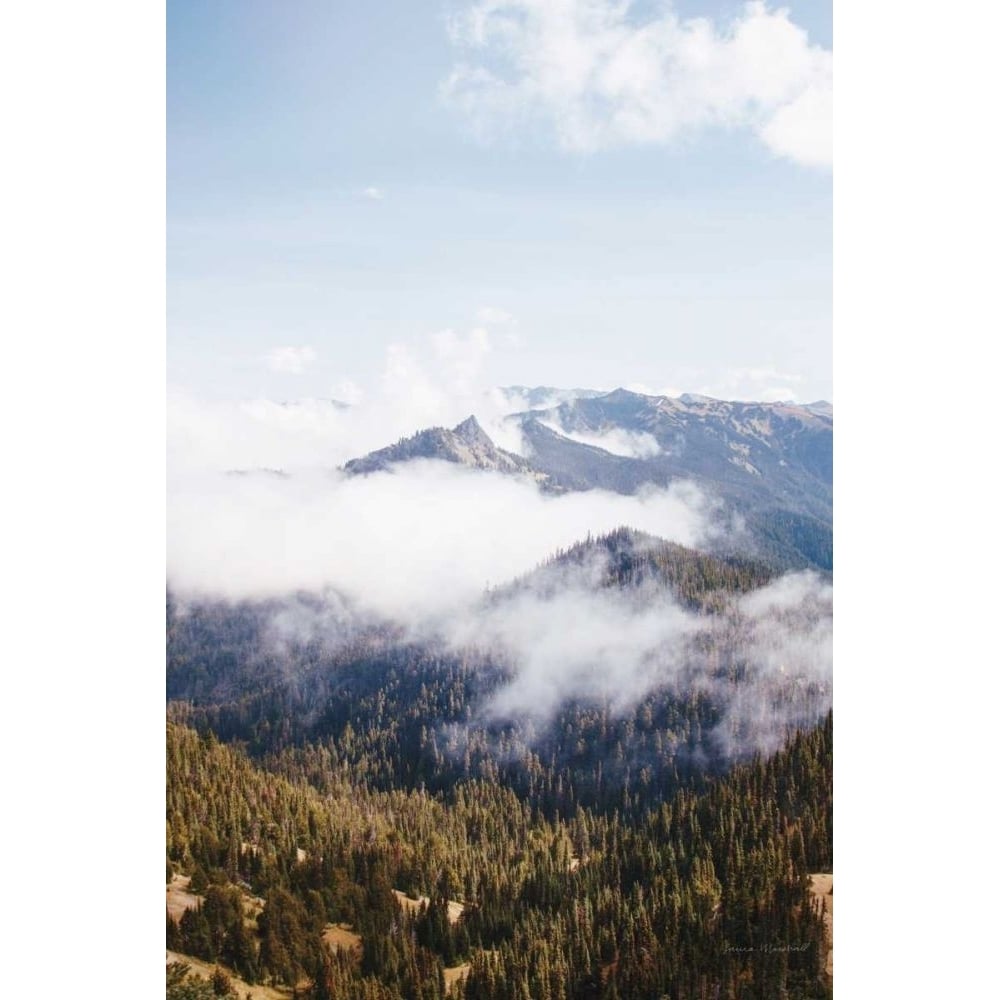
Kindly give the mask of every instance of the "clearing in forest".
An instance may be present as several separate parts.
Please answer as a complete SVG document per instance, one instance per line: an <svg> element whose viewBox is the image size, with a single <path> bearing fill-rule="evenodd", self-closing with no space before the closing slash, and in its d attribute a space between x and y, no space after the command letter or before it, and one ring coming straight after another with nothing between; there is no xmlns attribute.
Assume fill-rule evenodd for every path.
<svg viewBox="0 0 1000 1000"><path fill-rule="evenodd" d="M175 874L166 888L166 901L167 911L174 920L179 922L185 911L189 909L196 909L203 901L204 896L189 891L191 876ZM247 927L256 930L256 919L264 909L265 902L263 898L250 895L246 891L241 892Z"/></svg>
<svg viewBox="0 0 1000 1000"><path fill-rule="evenodd" d="M825 967L826 973L832 977L833 971L833 877L832 873L819 873L810 875L811 890L817 910L825 904L824 927L827 944L827 953Z"/></svg>
<svg viewBox="0 0 1000 1000"><path fill-rule="evenodd" d="M405 893L398 890L392 891L405 910L409 913L418 911L421 905L430 905L430 899L426 896L421 896L417 899L413 899ZM464 911L464 905L455 901L449 900L447 905L449 923L456 924Z"/></svg>
<svg viewBox="0 0 1000 1000"><path fill-rule="evenodd" d="M166 888L166 902L167 910L173 919L179 922L185 911L189 909L195 909L201 903L201 897L188 891L190 880L189 876L175 874L171 882Z"/></svg>
<svg viewBox="0 0 1000 1000"><path fill-rule="evenodd" d="M443 968L443 972L444 976L446 992L450 991L453 985L467 976L471 967L470 963L464 963L457 966Z"/></svg>
<svg viewBox="0 0 1000 1000"><path fill-rule="evenodd" d="M324 928L323 939L332 951L342 950L355 952L360 954L362 950L362 940L360 935L353 931L349 924L338 923L340 924L329 924Z"/></svg>
<svg viewBox="0 0 1000 1000"><path fill-rule="evenodd" d="M225 966L219 964L229 977L239 1000L244 1000L249 993L251 1000L290 1000L293 992L291 987L274 987L262 985L250 985ZM210 980L216 965L185 955L167 950L166 954L168 966L178 961L191 967L190 975L199 975L205 979Z"/></svg>

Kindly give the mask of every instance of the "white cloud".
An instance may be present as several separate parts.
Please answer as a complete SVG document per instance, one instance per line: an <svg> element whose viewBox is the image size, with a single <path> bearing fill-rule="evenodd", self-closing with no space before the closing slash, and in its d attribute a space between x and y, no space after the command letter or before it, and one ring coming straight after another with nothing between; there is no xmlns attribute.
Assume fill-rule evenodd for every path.
<svg viewBox="0 0 1000 1000"><path fill-rule="evenodd" d="M832 161L832 52L810 44L806 32L791 21L787 9L772 10L757 0L745 4L739 16L722 26L702 17L681 18L667 5L655 16L639 21L629 0L477 0L449 21L449 36L464 56L441 86L444 100L468 115L477 131L485 137L529 122L551 127L563 149L587 152L621 145L666 144L687 133L708 127L750 130L775 154L809 166L828 167Z"/></svg>
<svg viewBox="0 0 1000 1000"><path fill-rule="evenodd" d="M495 648L511 664L513 676L487 707L492 713L545 720L566 695L603 698L622 710L661 683L701 684L725 705L714 739L728 753L779 746L788 724L812 720L829 702L831 589L816 575L797 574L733 603L732 614L716 626L681 609L662 591L630 593L594 588L596 564L569 570L554 587L551 572L525 590L482 602L483 589L526 574L556 550L624 525L698 548L730 528L720 504L688 482L626 496L599 490L548 496L530 479L483 472L443 462L411 462L392 471L354 478L335 470L346 460L431 424L452 425L473 411L498 442L510 446L496 431L518 400L483 389L492 346L485 330L447 331L390 349L383 375L346 410L319 398L282 405L268 400L206 404L172 390L168 397L167 579L178 597L279 598L302 592L325 596L317 612L314 601L287 601L272 622L273 641L279 645L311 629L334 646L374 616L396 620L413 638L441 638L454 649L471 644ZM718 681L698 654L695 633L705 629L749 664L751 677L735 691Z"/></svg>
<svg viewBox="0 0 1000 1000"><path fill-rule="evenodd" d="M645 459L661 454L661 448L653 435L647 432L638 432L610 426L599 431L590 432L568 429L557 421L541 421L541 423L570 440L600 448L613 454L626 457Z"/></svg>
<svg viewBox="0 0 1000 1000"><path fill-rule="evenodd" d="M502 343L513 348L519 348L523 346L523 341L516 329L518 324L516 318L504 309L492 306L483 306L477 311L476 316L477 321L496 333Z"/></svg>
<svg viewBox="0 0 1000 1000"><path fill-rule="evenodd" d="M363 388L352 379L346 378L335 383L332 389L334 399L349 405L358 405L363 399L365 395Z"/></svg>
<svg viewBox="0 0 1000 1000"><path fill-rule="evenodd" d="M798 394L794 386L803 381L802 376L796 373L780 371L772 367L737 367L723 372L717 380L696 390L697 393L715 398L769 402L798 402Z"/></svg>
<svg viewBox="0 0 1000 1000"><path fill-rule="evenodd" d="M808 166L823 167L829 166L832 161L832 79L827 78L809 86L793 101L779 108L761 130L761 138L774 152Z"/></svg>
<svg viewBox="0 0 1000 1000"><path fill-rule="evenodd" d="M390 471L356 478L319 467L284 478L267 475L226 476L213 471L174 467L170 474L168 513L168 583L182 593L210 593L232 598L278 596L333 588L365 610L415 625L429 616L459 614L478 600L488 583L502 583L531 570L558 548L566 548L590 533L603 533L624 523L693 546L713 533L717 507L695 487L682 483L629 496L599 491L552 496L542 494L531 480L472 470L448 463L417 461Z"/></svg>
<svg viewBox="0 0 1000 1000"><path fill-rule="evenodd" d="M437 623L453 648L487 649L512 668L512 678L493 696L484 714L543 723L570 697L607 701L613 710L624 710L660 686L697 689L717 702L721 716L711 738L727 756L738 757L753 749L775 752L791 727L810 724L830 707L832 669L832 586L814 573L791 573L744 597L731 597L721 615L702 616L680 607L666 589L649 581L637 590L601 587L608 558L597 550L582 564L555 565L494 600ZM737 684L723 665L737 662L747 669Z"/></svg>
<svg viewBox="0 0 1000 1000"><path fill-rule="evenodd" d="M385 199L385 194L383 190L373 186L368 186L362 192L362 197L368 200L375 201L381 201Z"/></svg>
<svg viewBox="0 0 1000 1000"><path fill-rule="evenodd" d="M450 329L443 330L435 334L431 338L439 364L445 367L450 376L450 382L453 388L460 392L469 392L477 383L477 379L481 376L486 358L492 350L489 332L483 327L475 327L464 337Z"/></svg>
<svg viewBox="0 0 1000 1000"><path fill-rule="evenodd" d="M811 723L830 709L832 693L833 629L833 585L813 572L788 573L765 587L744 596L737 603L737 628L734 634L735 647L750 669L751 684L735 688L723 722L715 729L714 737L725 752L736 755L749 744L767 755L776 751L783 743L790 729Z"/></svg>
<svg viewBox="0 0 1000 1000"><path fill-rule="evenodd" d="M757 394L759 401L767 403L782 403L789 402L794 403L798 402L798 397L794 390L787 386L771 386L762 390Z"/></svg>
<svg viewBox="0 0 1000 1000"><path fill-rule="evenodd" d="M646 395L676 398L687 393L722 400L733 400L771 402L798 401L801 390L798 386L805 380L801 374L779 370L769 366L738 367L712 372L701 369L690 369L683 374L683 382L665 386L638 382L625 383L625 389Z"/></svg>
<svg viewBox="0 0 1000 1000"><path fill-rule="evenodd" d="M733 385L745 382L757 383L777 380L787 382L802 382L802 376L798 374L780 371L772 367L753 367L749 368L739 368L731 369L725 373L724 380L727 385Z"/></svg>
<svg viewBox="0 0 1000 1000"><path fill-rule="evenodd" d="M287 346L271 349L264 357L264 363L273 371L277 373L298 375L303 373L317 358L316 350L308 346Z"/></svg>
<svg viewBox="0 0 1000 1000"><path fill-rule="evenodd" d="M697 618L681 609L670 597L660 592L644 600L642 595L615 589L603 589L569 577L561 589L544 595L529 589L451 623L450 641L457 646L474 646L496 650L515 667L514 677L491 701L487 713L506 718L545 720L568 698L607 699L615 711L625 709L681 667L687 650L687 642L698 626Z"/></svg>
<svg viewBox="0 0 1000 1000"><path fill-rule="evenodd" d="M175 390L168 395L167 422L169 537L168 574L173 587L237 596L272 595L332 586L371 609L405 619L417 610L428 612L478 597L488 580L497 583L527 571L560 547L625 524L693 545L711 534L720 514L711 499L683 484L626 497L597 490L554 497L540 492L534 481L479 472L440 462L412 463L393 472L353 478L335 471L347 461L429 426L452 426L473 413L498 445L516 450L520 444L520 427L503 419L518 405L491 385L486 367L495 350L484 327L463 331L447 330L388 348L383 374L370 385L338 387L355 405L342 409L321 398L282 404L267 400L207 403ZM283 470L289 478L280 478L258 470ZM243 470L250 475L225 475L226 470Z"/></svg>
<svg viewBox="0 0 1000 1000"><path fill-rule="evenodd" d="M685 390L674 385L662 386L654 386L641 382L633 381L626 383L623 387L629 391L648 396L666 396L671 398L675 398L683 394Z"/></svg>
<svg viewBox="0 0 1000 1000"><path fill-rule="evenodd" d="M371 417L382 425L386 416L392 414L400 432L408 434L427 426L450 426L474 412L487 430L500 419L499 404L488 389L485 375L486 365L493 352L493 346L488 330L477 326L466 333L445 329L432 334L420 342L395 342L388 347L385 366L379 382L377 396L382 406Z"/></svg>
<svg viewBox="0 0 1000 1000"><path fill-rule="evenodd" d="M504 326L515 324L516 322L513 316L508 312L500 308L492 306L483 306L478 310L476 315L477 321L485 325Z"/></svg>
<svg viewBox="0 0 1000 1000"><path fill-rule="evenodd" d="M448 329L423 337L389 344L382 372L373 381L360 384L345 378L331 386L332 398L351 404L348 409L334 407L328 399L301 399L283 404L267 399L215 403L197 399L174 385L168 395L168 456L179 467L196 466L209 473L232 469L279 468L290 472L333 467L429 426L453 426L473 413L498 446L519 452L523 443L518 425L503 420L517 406L492 385L486 366L498 353L486 329L479 327L464 332Z"/></svg>

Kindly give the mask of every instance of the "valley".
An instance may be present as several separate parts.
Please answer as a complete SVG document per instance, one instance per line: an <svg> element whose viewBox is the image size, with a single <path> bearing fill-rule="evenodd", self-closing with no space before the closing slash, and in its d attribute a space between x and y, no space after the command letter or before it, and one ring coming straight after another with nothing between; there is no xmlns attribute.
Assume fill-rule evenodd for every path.
<svg viewBox="0 0 1000 1000"><path fill-rule="evenodd" d="M227 975L239 996L370 999L556 1000L560 998L827 998L832 991L832 566L822 554L830 523L828 446L833 417L821 406L739 405L692 398L669 401L620 392L572 396L507 418L524 431L523 454L498 448L476 419L423 432L346 464L339 477L399 492L412 488L406 469L450 483L517 481L557 506L609 490L625 498L695 479L720 527L698 548L626 525L550 549L542 561L469 594L396 616L333 584L236 598L171 585L167 589L167 957L191 968L167 987L171 1000L217 995ZM394 574L392 546L371 552L364 573ZM295 474L268 478L267 490L298 489Z"/></svg>

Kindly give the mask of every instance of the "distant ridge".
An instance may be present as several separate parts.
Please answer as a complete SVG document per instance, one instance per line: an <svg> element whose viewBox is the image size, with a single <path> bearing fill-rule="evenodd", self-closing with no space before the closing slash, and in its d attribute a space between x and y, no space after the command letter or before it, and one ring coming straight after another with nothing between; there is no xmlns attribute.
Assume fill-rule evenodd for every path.
<svg viewBox="0 0 1000 1000"><path fill-rule="evenodd" d="M733 543L732 550L754 554L781 566L832 569L832 406L823 400L808 404L725 401L694 394L677 397L651 396L619 388L607 393L585 391L548 407L535 407L506 416L522 434L524 456L497 447L473 415L452 428L432 427L345 464L348 475L370 474L418 459L445 461L480 470L531 477L546 492L606 490L631 496L647 486L666 487L681 480L698 484L746 524L745 539ZM560 389L512 387L510 399L523 403ZM622 438L653 445L631 455L619 445Z"/></svg>
<svg viewBox="0 0 1000 1000"><path fill-rule="evenodd" d="M451 429L436 427L423 430L396 443L347 462L343 470L352 475L363 475L387 470L398 464L420 459L445 461L481 470L526 475L541 482L548 478L524 458L496 446L472 415Z"/></svg>

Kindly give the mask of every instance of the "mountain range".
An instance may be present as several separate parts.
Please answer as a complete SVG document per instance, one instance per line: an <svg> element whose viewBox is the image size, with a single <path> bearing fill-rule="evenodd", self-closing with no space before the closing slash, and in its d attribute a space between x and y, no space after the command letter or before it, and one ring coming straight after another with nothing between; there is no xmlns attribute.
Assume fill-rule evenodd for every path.
<svg viewBox="0 0 1000 1000"><path fill-rule="evenodd" d="M350 474L367 474L390 469L393 465L419 459L428 459L446 461L481 470L528 476L543 481L549 478L525 458L496 446L473 415L451 429L436 427L423 430L394 444L374 451L363 457L347 462L344 468Z"/></svg>
<svg viewBox="0 0 1000 1000"><path fill-rule="evenodd" d="M745 520L751 552L783 567L809 566L832 570L832 405L823 401L807 404L726 401L688 394L679 397L651 396L620 389L602 395L592 391L512 388L507 397L541 405L513 413L504 418L521 433L522 455L498 447L472 415L453 429L430 428L345 464L348 474L367 474L417 459L448 461L481 470L532 477L547 492L601 489L631 495L647 485L665 487L680 480L693 481ZM545 401L559 400L546 408Z"/></svg>
<svg viewBox="0 0 1000 1000"><path fill-rule="evenodd" d="M599 490L626 494L691 480L717 500L728 540L698 551L624 524L604 534L548 543L544 561L449 602L447 592L432 615L377 611L353 580L292 590L281 577L258 597L167 586L166 892L167 1000L206 1000L226 994L349 1000L674 997L832 998L832 588L828 573L783 573L789 567L831 568L832 407L826 403L738 403L699 397L514 387L505 393L510 412L468 418L453 427L431 427L346 463L341 476L377 476L344 487L347 494L402 493L422 476L391 475L409 462L448 463L457 474L430 479L462 488L461 505L504 475L554 495ZM377 541L344 558L379 588L403 574L420 588L440 587L470 553L457 548L441 566L404 570ZM296 486L293 474L261 466L228 474L269 478L267 501ZM506 506L499 514L512 535L533 529ZM289 559L284 546L255 557L260 564ZM573 506L580 496L540 506ZM326 502L331 477L318 478Z"/></svg>

